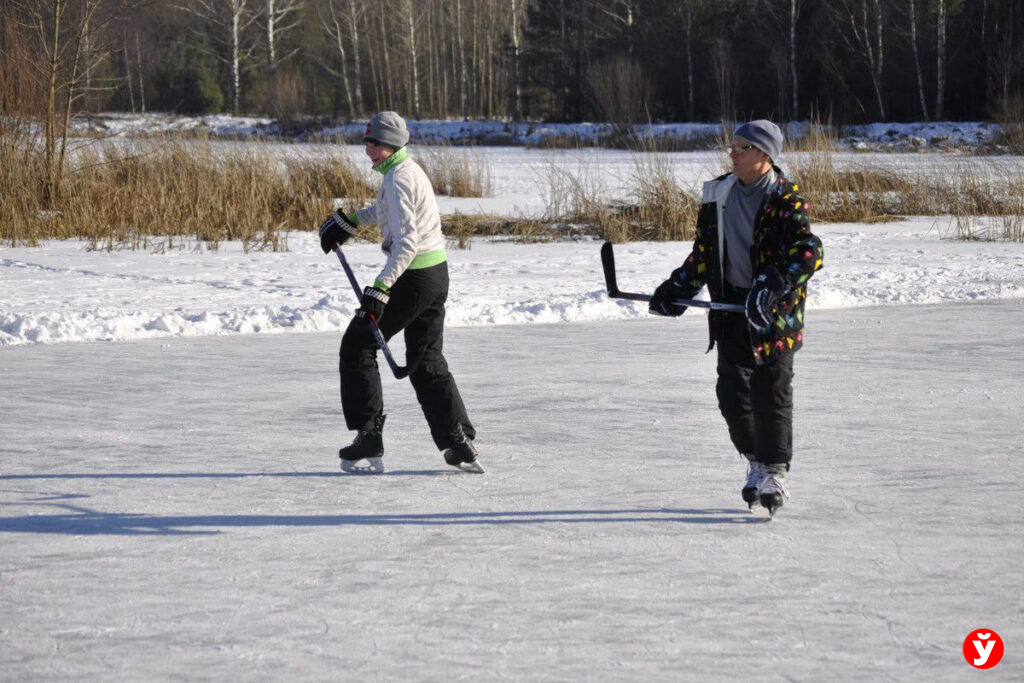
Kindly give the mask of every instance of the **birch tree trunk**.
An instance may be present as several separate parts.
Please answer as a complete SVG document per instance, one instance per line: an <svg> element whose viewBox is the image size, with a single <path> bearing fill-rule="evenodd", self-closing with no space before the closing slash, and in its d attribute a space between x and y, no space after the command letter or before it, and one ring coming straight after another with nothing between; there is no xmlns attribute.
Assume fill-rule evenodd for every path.
<svg viewBox="0 0 1024 683"><path fill-rule="evenodd" d="M355 116L363 116L366 112L362 89L362 74L360 44L360 37L361 29L356 8L357 0L350 0L348 4L349 10L349 28L352 45L354 73Z"/></svg>
<svg viewBox="0 0 1024 683"><path fill-rule="evenodd" d="M224 46L227 53L227 58L214 51L214 57L228 65L231 81L230 88L231 92L232 112L237 115L240 109L241 89L241 72L243 61L249 59L252 53L252 46L245 41L245 32L259 17L249 9L249 0L190 0L189 4L181 7L186 11L199 17L211 26L214 41ZM204 38L209 34L205 29L199 35Z"/></svg>
<svg viewBox="0 0 1024 683"><path fill-rule="evenodd" d="M242 18L241 10L245 3L240 0L232 0L232 10L230 26L230 62L232 81L232 112L237 116L240 112L240 94L241 84L240 80L241 64L241 40Z"/></svg>
<svg viewBox="0 0 1024 683"><path fill-rule="evenodd" d="M45 121L45 147L44 162L46 170L47 184L46 192L48 201L56 202L60 180L60 169L57 164L56 148L57 130L56 113L58 89L58 78L62 48L61 39L61 26L65 10L63 0L54 0L52 7L53 28L51 41L47 43L44 37L44 46L47 51L48 80ZM45 28L42 15L38 24L41 36L44 35Z"/></svg>
<svg viewBox="0 0 1024 683"><path fill-rule="evenodd" d="M418 67L417 63L418 59L416 36L416 24L413 6L413 0L405 0L404 4L406 17L408 46L410 62L410 72L412 96L412 119L420 119L420 101Z"/></svg>
<svg viewBox="0 0 1024 683"><path fill-rule="evenodd" d="M568 42L565 0L559 0L560 41L560 77L561 83L559 88L561 97L562 116L564 120L568 118L569 98L567 84L569 66L568 51Z"/></svg>
<svg viewBox="0 0 1024 683"><path fill-rule="evenodd" d="M512 107L512 113L514 120L518 121L522 120L522 88L520 58L520 35L517 0L511 0L511 36L512 58L512 92L513 96Z"/></svg>
<svg viewBox="0 0 1024 683"><path fill-rule="evenodd" d="M946 9L945 0L937 0L937 42L936 57L937 79L936 84L935 117L940 122L944 116L945 75L946 63Z"/></svg>
<svg viewBox="0 0 1024 683"><path fill-rule="evenodd" d="M385 19L388 9L382 1L378 8L378 24L380 32L381 44L381 54L383 62L382 82L382 86L384 101L379 108L384 109L391 109L395 107L393 100L392 81L393 75L390 62L390 51Z"/></svg>
<svg viewBox="0 0 1024 683"><path fill-rule="evenodd" d="M269 73L272 79L276 74L277 62L277 57L276 50L277 46L276 35L276 25L277 19L275 11L275 4L276 0L265 0L266 12L266 38L268 53L268 67Z"/></svg>
<svg viewBox="0 0 1024 683"><path fill-rule="evenodd" d="M844 1L841 10L843 14L842 24L848 22L850 31L845 31L841 25L836 27L844 39L862 57L870 75L879 114L882 120L887 118L882 86L882 78L884 70L884 55L883 18L880 0L859 0L859 8L855 0L853 4Z"/></svg>
<svg viewBox="0 0 1024 683"><path fill-rule="evenodd" d="M791 116L792 120L799 120L799 88L797 64L797 46L796 33L798 13L798 0L790 0L790 23L789 27L790 41L790 65L792 104Z"/></svg>
<svg viewBox="0 0 1024 683"><path fill-rule="evenodd" d="M463 120L468 122L468 78L462 20L462 5L461 0L455 0L456 22L456 40L458 52L458 59L460 74L460 102Z"/></svg>
<svg viewBox="0 0 1024 683"><path fill-rule="evenodd" d="M289 16L297 12L302 6L300 0L265 0L265 13L266 21L265 32L268 54L268 70L272 79L276 76L278 65L297 51L282 57L279 51L279 45L284 34L298 25L300 19L298 15L289 22Z"/></svg>
<svg viewBox="0 0 1024 683"><path fill-rule="evenodd" d="M338 57L338 67L334 68L327 64L323 65L325 70L336 77L340 83L344 92L350 119L355 117L354 103L349 83L347 66L348 62L345 46L345 38L348 32L341 24L341 14L335 5L334 0L330 0L327 7L327 15L320 14L321 24L329 40L333 45Z"/></svg>
<svg viewBox="0 0 1024 683"><path fill-rule="evenodd" d="M141 49L138 31L135 35L136 48L137 70L140 108L141 113L146 113L146 95L145 80L143 70L143 62L141 54Z"/></svg>
<svg viewBox="0 0 1024 683"><path fill-rule="evenodd" d="M883 22L882 9L880 4L880 0L872 0L875 10L876 36L876 55L875 68L873 72L873 81L880 114L883 121L887 118L883 95L882 80L884 65Z"/></svg>
<svg viewBox="0 0 1024 683"><path fill-rule="evenodd" d="M686 32L685 47L687 70L687 111L689 120L693 121L695 117L695 107L693 73L692 36L693 14L693 4L694 0L686 0Z"/></svg>
<svg viewBox="0 0 1024 683"><path fill-rule="evenodd" d="M929 115L923 83L923 74L921 69L917 37L917 17L916 13L915 0L909 0L910 28L910 38L918 87L918 97L922 115L925 121L929 121Z"/></svg>
<svg viewBox="0 0 1024 683"><path fill-rule="evenodd" d="M133 114L137 112L135 101L134 88L134 80L132 74L132 69L127 30L125 30L123 37L123 57L125 69L125 83L127 87L130 107Z"/></svg>

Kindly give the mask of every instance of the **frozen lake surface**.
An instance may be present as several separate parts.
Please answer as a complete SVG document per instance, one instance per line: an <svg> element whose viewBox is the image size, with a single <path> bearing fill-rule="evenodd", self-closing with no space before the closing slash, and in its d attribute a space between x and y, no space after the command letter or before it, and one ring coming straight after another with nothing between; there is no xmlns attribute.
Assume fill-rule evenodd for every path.
<svg viewBox="0 0 1024 683"><path fill-rule="evenodd" d="M386 476L346 476L337 471L336 447L345 440L337 394L337 334L246 335L67 344L21 344L0 350L4 405L0 431L0 677L4 680L825 680L966 680L974 674L960 650L974 628L994 629L1006 644L1006 656L985 678L1020 681L1024 635L1020 485L1024 304L1009 300L808 311L807 343L796 362L796 431L791 503L773 520L747 511L738 494L745 474L716 409L704 316L551 325L462 327L448 330L446 350L475 424L486 475L455 473L434 450L409 385L387 379Z"/></svg>

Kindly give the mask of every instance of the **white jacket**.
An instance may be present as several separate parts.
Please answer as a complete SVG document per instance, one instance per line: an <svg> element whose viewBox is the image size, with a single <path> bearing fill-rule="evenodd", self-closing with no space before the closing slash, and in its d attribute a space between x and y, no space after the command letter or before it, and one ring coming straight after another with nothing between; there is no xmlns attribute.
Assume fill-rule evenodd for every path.
<svg viewBox="0 0 1024 683"><path fill-rule="evenodd" d="M445 240L441 228L440 214L432 186L426 174L419 165L407 157L398 163L386 173L379 189L376 204L357 211L359 224L379 224L382 235L382 249L388 255L386 263L375 281L390 289L402 273L411 266L418 267L413 261L418 257L433 252L442 251L429 260L431 264L443 261Z"/></svg>

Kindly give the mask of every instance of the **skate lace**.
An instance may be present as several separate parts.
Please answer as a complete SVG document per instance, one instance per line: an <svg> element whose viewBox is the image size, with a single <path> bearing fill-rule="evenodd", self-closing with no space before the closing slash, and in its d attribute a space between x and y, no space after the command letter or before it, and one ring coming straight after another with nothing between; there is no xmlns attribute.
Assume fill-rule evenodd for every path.
<svg viewBox="0 0 1024 683"><path fill-rule="evenodd" d="M772 473L766 473L758 486L757 493L761 495L779 493L783 495L786 499L790 498L784 475Z"/></svg>

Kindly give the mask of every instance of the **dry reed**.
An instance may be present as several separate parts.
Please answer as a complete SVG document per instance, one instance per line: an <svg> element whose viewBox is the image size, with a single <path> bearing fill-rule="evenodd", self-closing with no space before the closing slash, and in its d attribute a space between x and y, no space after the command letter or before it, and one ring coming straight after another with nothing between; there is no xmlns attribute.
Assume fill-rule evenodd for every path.
<svg viewBox="0 0 1024 683"><path fill-rule="evenodd" d="M450 145L432 145L418 148L413 156L428 175L434 190L437 194L455 197L483 197L491 195L491 174L490 169L483 157L473 155L465 148L456 149Z"/></svg>
<svg viewBox="0 0 1024 683"><path fill-rule="evenodd" d="M169 238L187 238L215 248L223 240L240 240L246 249L283 249L282 232L315 227L332 208L332 198L341 197L363 200L374 193L361 173L343 161L286 159L281 160L259 145L233 148L230 153L219 153L215 145L201 141L169 140L144 146L144 153L113 145L87 146L77 150L56 203L46 206L42 195L40 169L29 163L4 176L3 195L16 199L0 214L0 237L10 243L33 243L45 238L79 238L88 240L93 248L148 248Z"/></svg>
<svg viewBox="0 0 1024 683"><path fill-rule="evenodd" d="M344 157L338 160L285 158L258 144L224 146L201 140L177 138L125 146L91 144L75 150L58 196L47 201L42 160L33 137L24 137L23 128L0 130L0 241L12 245L33 245L44 239L79 238L98 249L138 248L165 249L197 242L214 249L223 240L240 240L247 249L284 249L288 230L313 230L338 200L351 209L375 196L363 167ZM957 222L956 238L1023 241L1024 171L1016 160L994 161L962 156L954 163L936 154L934 165L901 167L849 156L838 159L836 138L812 128L786 162L788 174L800 184L814 222L871 222L903 215L953 216ZM605 178L584 163L574 170L554 160L547 167L546 214L539 219L457 215L445 218L443 228L454 246L466 247L474 235L496 235L528 242L593 236L615 241L692 239L699 205L697 187L680 189L673 175L671 156L636 152L629 200L616 202L606 201ZM446 147L420 157L449 192L463 197L490 193L490 170L479 158ZM374 240L377 231L367 229L361 237Z"/></svg>

